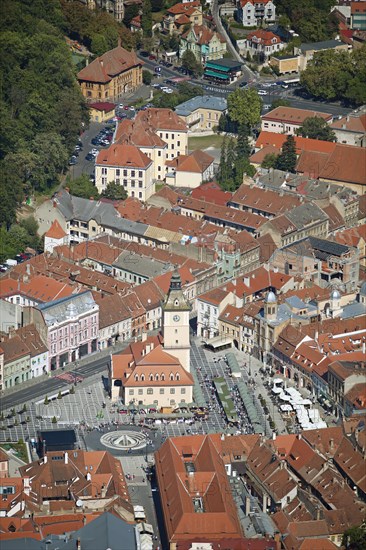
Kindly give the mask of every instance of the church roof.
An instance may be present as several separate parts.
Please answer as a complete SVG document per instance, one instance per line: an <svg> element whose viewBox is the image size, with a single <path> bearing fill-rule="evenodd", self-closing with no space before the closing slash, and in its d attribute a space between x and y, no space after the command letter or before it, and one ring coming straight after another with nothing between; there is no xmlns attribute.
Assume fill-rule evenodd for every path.
<svg viewBox="0 0 366 550"><path fill-rule="evenodd" d="M168 311L191 311L191 306L189 302L184 295L182 288L182 284L180 275L177 269L172 273L169 290L165 300L163 304L163 310Z"/></svg>

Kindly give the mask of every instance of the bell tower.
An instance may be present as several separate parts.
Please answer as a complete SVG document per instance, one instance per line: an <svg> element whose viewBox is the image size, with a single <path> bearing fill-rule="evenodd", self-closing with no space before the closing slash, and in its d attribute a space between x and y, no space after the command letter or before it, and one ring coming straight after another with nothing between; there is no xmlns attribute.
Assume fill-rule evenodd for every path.
<svg viewBox="0 0 366 550"><path fill-rule="evenodd" d="M191 306L183 294L181 279L178 271L174 271L171 278L169 290L165 300L162 305L162 322L164 342L164 348L166 352L178 358L181 364L185 370L190 371L190 342L189 315L191 310Z"/></svg>

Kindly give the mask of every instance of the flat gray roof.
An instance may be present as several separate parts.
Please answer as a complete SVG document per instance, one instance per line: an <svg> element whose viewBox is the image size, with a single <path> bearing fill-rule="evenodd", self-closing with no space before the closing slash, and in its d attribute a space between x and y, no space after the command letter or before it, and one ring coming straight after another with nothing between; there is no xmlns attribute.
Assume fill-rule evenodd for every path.
<svg viewBox="0 0 366 550"><path fill-rule="evenodd" d="M222 97L211 96L207 95L197 96L177 106L175 110L178 115L183 116L187 116L199 108L204 109L210 109L224 112L227 108L227 100Z"/></svg>

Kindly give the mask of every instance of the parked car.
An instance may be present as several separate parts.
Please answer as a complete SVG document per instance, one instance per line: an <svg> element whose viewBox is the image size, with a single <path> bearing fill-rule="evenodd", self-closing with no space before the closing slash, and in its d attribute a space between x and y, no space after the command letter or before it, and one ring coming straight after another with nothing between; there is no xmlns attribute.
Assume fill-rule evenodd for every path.
<svg viewBox="0 0 366 550"><path fill-rule="evenodd" d="M76 156L72 156L69 160L68 164L70 165L68 166L72 166L77 164L77 160Z"/></svg>
<svg viewBox="0 0 366 550"><path fill-rule="evenodd" d="M149 60L156 60L156 56L152 54L150 55L149 56Z"/></svg>
<svg viewBox="0 0 366 550"><path fill-rule="evenodd" d="M240 83L239 86L241 88L245 87L249 84L248 83L247 81L244 81Z"/></svg>
<svg viewBox="0 0 366 550"><path fill-rule="evenodd" d="M85 159L88 161L90 161L94 159L94 155L90 152L86 155Z"/></svg>
<svg viewBox="0 0 366 550"><path fill-rule="evenodd" d="M263 96L264 96L268 95L268 91L264 90L258 90L258 95Z"/></svg>
<svg viewBox="0 0 366 550"><path fill-rule="evenodd" d="M8 269L8 267L6 265L2 264L0 266L0 272L5 273Z"/></svg>

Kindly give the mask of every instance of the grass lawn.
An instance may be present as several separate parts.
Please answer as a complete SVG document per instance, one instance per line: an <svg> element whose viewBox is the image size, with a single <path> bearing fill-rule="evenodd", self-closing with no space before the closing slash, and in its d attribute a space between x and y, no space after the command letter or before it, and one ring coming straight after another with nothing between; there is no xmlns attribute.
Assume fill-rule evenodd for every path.
<svg viewBox="0 0 366 550"><path fill-rule="evenodd" d="M221 148L224 139L223 135L212 134L214 135L207 136L189 137L188 140L188 148L190 151L198 149L205 149L209 147L213 147L219 149Z"/></svg>
<svg viewBox="0 0 366 550"><path fill-rule="evenodd" d="M21 460L26 463L28 463L28 457L25 443L21 440L17 443L7 443L0 446L5 450L10 452L11 448L15 453L16 456Z"/></svg>

